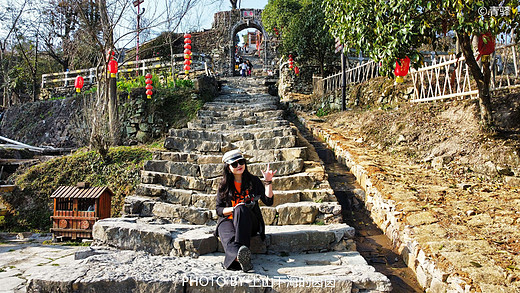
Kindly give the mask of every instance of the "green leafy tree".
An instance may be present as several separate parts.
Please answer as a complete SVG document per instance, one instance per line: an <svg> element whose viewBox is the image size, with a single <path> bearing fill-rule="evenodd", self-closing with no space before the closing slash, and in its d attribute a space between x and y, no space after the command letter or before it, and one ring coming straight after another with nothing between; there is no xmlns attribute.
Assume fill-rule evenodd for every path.
<svg viewBox="0 0 520 293"><path fill-rule="evenodd" d="M415 69L421 65L423 56L417 49L421 44L431 43L440 35L449 31L454 31L459 41L460 47L478 87L481 123L486 127L493 126L491 113L490 92L489 88L491 75L489 60L482 60L482 70L477 62L472 44L472 40L488 32L496 36L500 33L509 33L519 21L519 15L517 11L518 0L503 1L503 8L511 13L501 13L497 15L488 15L483 13L483 9L487 10L500 4L496 1L476 1L444 0L431 1L419 0L393 0L389 1L377 0L344 1L332 0L324 0L323 6L327 23L333 36L337 37L347 48L355 49L367 54L373 59L382 63L382 73L391 76L396 60L409 56Z"/></svg>
<svg viewBox="0 0 520 293"><path fill-rule="evenodd" d="M293 54L299 57L297 61L302 63L318 65L322 74L325 70L324 65L338 56L334 56L334 40L329 32L324 20L325 15L321 7L323 0L274 0L268 2L262 14L262 21L269 32L274 33L275 29L279 31L281 41L279 52L283 55Z"/></svg>

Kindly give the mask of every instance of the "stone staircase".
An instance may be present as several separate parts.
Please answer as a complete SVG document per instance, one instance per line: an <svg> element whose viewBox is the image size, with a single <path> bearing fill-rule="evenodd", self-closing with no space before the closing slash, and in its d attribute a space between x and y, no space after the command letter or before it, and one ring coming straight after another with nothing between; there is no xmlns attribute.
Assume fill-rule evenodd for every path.
<svg viewBox="0 0 520 293"><path fill-rule="evenodd" d="M223 250L219 241L213 234L217 218L215 210L217 190L222 172L221 157L226 151L239 148L247 159L249 171L260 178L268 163L271 169L278 171L273 180L274 202L272 207L260 206L266 225L266 240L261 241L259 236L253 237L251 247L255 268L260 268L256 274L245 274L247 279L270 276L274 273L307 277L316 276L334 276L340 284L344 281L349 283L338 291L345 292L387 292L391 290L390 281L383 275L374 271L355 250L354 229L342 223L342 211L329 184L324 168L314 149L284 117L284 111L280 109L279 98L270 96L244 83L256 81L252 79L236 79L231 82L248 88L248 92L231 87L224 87L226 92L211 102L205 104L187 128L170 130L164 146L168 150L155 152L152 160L146 163L141 174L141 182L134 196L126 197L123 217L98 221L93 228L93 234L96 245L158 256L187 257L186 263L199 261L205 264L208 259L213 259L212 273L217 265L223 274L230 274L217 264L223 260ZM278 267L275 271L266 268L265 259L276 255ZM218 287L232 293L234 288L227 285ZM326 261L332 257L326 253L335 255L337 261ZM195 269L194 275L205 273ZM320 293L323 287L311 291ZM348 259L354 259L354 263L348 263ZM296 263L304 265L292 267Z"/></svg>

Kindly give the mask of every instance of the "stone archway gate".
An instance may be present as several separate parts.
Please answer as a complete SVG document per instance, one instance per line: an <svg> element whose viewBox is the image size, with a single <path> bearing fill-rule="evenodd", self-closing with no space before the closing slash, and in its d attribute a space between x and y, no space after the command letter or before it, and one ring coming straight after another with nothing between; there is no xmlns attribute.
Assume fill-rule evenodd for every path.
<svg viewBox="0 0 520 293"><path fill-rule="evenodd" d="M240 31L247 28L255 28L262 32L263 37L261 49L261 57L264 63L263 70L266 71L274 68L271 62L275 56L275 49L273 45L272 36L268 33L264 27L261 18L263 9L236 9L229 11L223 11L215 13L212 29L204 32L192 33L192 37L194 44L199 52L203 52L212 56L218 70L223 73L234 74L235 35Z"/></svg>

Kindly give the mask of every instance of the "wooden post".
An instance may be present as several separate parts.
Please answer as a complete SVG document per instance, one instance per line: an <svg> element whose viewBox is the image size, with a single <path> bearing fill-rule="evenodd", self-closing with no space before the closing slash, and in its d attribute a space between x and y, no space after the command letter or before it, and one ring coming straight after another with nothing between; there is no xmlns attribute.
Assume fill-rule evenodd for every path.
<svg viewBox="0 0 520 293"><path fill-rule="evenodd" d="M346 60L344 53L342 49L341 55L341 59L342 77L342 110L345 111L346 109Z"/></svg>
<svg viewBox="0 0 520 293"><path fill-rule="evenodd" d="M108 106L110 126L111 142L113 146L117 146L119 143L119 134L117 106L117 88L116 77L109 77L109 97Z"/></svg>

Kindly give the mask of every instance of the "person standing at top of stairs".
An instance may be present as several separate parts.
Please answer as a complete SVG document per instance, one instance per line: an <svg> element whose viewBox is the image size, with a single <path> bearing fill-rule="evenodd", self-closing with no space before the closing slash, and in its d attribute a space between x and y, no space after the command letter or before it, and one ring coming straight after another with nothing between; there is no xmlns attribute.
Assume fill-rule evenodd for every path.
<svg viewBox="0 0 520 293"><path fill-rule="evenodd" d="M224 268L235 270L241 269L245 272L252 270L250 244L251 237L258 233L263 241L265 238L265 224L257 201L260 200L266 205L270 207L273 203L272 179L277 171L270 170L268 165L265 171L262 171L263 177L263 182L257 177L251 174L247 169L246 161L240 150L233 150L225 153L222 159L224 166L222 180L217 193L216 206L216 212L219 217L215 234L219 236L225 251Z"/></svg>

